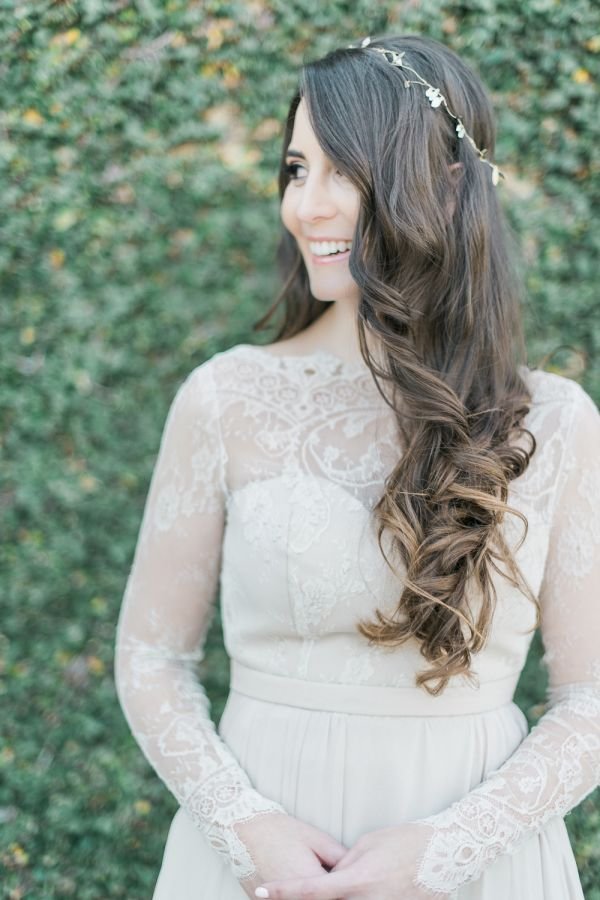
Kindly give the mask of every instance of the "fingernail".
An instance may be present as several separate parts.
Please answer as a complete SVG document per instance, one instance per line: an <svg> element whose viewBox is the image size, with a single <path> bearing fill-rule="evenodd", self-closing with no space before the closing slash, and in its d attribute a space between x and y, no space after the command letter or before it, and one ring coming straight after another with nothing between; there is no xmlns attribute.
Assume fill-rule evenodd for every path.
<svg viewBox="0 0 600 900"><path fill-rule="evenodd" d="M267 889L263 887L259 887L255 889L255 896L261 898L268 898L269 894Z"/></svg>

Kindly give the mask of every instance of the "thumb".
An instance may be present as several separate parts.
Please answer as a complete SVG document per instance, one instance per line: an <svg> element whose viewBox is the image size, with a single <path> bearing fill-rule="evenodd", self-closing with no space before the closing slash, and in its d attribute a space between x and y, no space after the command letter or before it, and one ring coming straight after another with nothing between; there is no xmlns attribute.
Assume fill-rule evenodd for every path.
<svg viewBox="0 0 600 900"><path fill-rule="evenodd" d="M355 879L349 869L344 871L329 873L324 875L264 882L255 891L255 897L262 897L268 896L269 900L295 900L299 897L309 897L313 900L336 900L352 892L356 888Z"/></svg>

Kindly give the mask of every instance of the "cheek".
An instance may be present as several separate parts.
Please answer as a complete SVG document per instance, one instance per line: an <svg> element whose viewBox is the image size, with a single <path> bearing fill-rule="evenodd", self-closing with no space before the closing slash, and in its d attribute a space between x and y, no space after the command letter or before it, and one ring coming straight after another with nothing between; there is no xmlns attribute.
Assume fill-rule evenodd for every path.
<svg viewBox="0 0 600 900"><path fill-rule="evenodd" d="M280 206L280 217L283 223L288 230L293 232L295 229L295 223L296 219L295 212L295 205L292 198L289 186L285 190Z"/></svg>
<svg viewBox="0 0 600 900"><path fill-rule="evenodd" d="M347 192L344 198L344 207L346 211L348 219L356 222L358 218L360 207L360 196L357 190L353 186L352 189Z"/></svg>

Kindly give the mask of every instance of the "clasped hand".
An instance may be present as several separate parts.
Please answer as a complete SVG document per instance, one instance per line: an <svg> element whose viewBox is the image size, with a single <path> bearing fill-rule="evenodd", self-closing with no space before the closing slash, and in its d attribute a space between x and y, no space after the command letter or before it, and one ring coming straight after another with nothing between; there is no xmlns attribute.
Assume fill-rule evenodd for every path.
<svg viewBox="0 0 600 900"><path fill-rule="evenodd" d="M350 849L346 849L331 837L310 826L314 844L314 836L318 835L325 839L317 852L319 865L316 872L295 866L295 871L291 877L269 879L266 871L259 865L251 896L258 898L265 895L254 891L262 887L268 891L269 900L399 900L448 900L451 894L429 891L414 884L419 862L432 833L431 826L421 823L409 823L380 829L361 836ZM331 867L329 872L324 872L322 864ZM276 866L280 872L284 867Z"/></svg>

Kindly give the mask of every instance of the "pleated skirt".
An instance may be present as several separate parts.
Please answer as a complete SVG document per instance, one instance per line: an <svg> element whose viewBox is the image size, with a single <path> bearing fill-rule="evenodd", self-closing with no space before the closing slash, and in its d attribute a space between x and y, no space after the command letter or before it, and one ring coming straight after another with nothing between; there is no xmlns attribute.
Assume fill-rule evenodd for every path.
<svg viewBox="0 0 600 900"><path fill-rule="evenodd" d="M528 720L513 701L490 710L457 715L379 715L309 708L252 696L231 687L217 730L261 794L280 803L289 814L328 833L349 849L362 834L439 812L472 790L515 751L528 732ZM478 879L453 893L452 900L585 900L565 821L558 816L547 823L540 832L525 839L514 854L500 856ZM248 900L226 861L209 844L181 807L171 822L152 900ZM348 706L352 704L355 686L335 686L348 692Z"/></svg>

